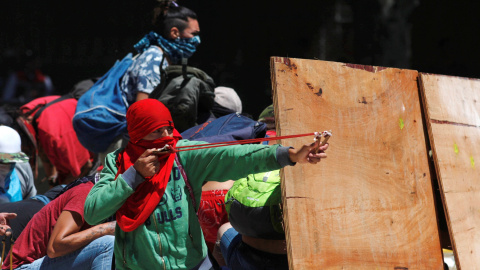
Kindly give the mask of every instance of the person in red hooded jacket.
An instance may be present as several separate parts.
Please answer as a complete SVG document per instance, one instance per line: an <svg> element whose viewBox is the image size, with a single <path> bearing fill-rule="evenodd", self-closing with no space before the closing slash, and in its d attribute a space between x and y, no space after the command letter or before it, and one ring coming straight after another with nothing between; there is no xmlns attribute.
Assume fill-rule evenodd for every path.
<svg viewBox="0 0 480 270"><path fill-rule="evenodd" d="M32 136L36 142L38 153L45 171L46 178L52 187L59 184L67 184L78 178L87 175L93 167L94 154L81 145L73 128L72 119L75 112L77 101L75 98L60 99L60 96L49 96L36 99L20 107L23 122L27 127ZM40 113L38 119L33 116L45 106L44 110Z"/></svg>

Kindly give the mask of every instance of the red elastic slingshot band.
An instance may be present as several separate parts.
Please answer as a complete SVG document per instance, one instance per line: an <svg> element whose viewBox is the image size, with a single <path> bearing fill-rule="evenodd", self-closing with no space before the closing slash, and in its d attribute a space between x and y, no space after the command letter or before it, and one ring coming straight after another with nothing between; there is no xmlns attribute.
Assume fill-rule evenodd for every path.
<svg viewBox="0 0 480 270"><path fill-rule="evenodd" d="M294 138L301 137L312 136L316 134L314 133L307 133L305 134L301 134L284 136L272 137L260 138L241 140L232 141L224 142L211 143L198 145L183 146L179 146L175 148L174 152L178 152L196 150L210 148L226 146L240 144L248 144L261 142L266 141Z"/></svg>

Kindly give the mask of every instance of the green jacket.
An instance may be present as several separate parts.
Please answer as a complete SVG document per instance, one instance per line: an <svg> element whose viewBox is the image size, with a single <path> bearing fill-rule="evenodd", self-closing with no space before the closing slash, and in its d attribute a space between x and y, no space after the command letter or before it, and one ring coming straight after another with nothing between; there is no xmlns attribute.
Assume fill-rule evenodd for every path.
<svg viewBox="0 0 480 270"><path fill-rule="evenodd" d="M164 196L161 201L147 221L132 232L124 232L117 225L115 233L115 244L114 251L117 269L191 269L198 265L207 255L207 249L196 214L201 197L203 181L223 181L245 177L249 174L274 170L289 165L293 165L288 158L288 148L277 145L269 146L253 145L239 145L180 152L178 154L180 162L184 169L189 182L192 187L197 206L194 210L189 191L181 174L175 162ZM106 156L100 180L91 190L86 200L84 211L85 220L91 225L98 224L116 212L144 179L131 167L115 180L114 179L117 172L116 159L120 149ZM176 146L200 144L204 142L181 140Z"/></svg>

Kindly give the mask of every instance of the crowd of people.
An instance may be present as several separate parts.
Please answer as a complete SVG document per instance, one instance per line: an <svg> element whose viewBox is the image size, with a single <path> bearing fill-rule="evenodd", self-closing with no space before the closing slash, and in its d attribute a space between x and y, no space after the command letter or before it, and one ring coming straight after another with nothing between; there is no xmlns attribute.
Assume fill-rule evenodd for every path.
<svg viewBox="0 0 480 270"><path fill-rule="evenodd" d="M200 27L195 12L172 1L161 1L153 10L152 31L134 45L137 54L119 82L120 88L125 97L127 109L125 120L128 132L115 140L106 152L93 152L81 144L72 123L78 100L74 95L46 95L37 97L16 107L0 110L0 234L4 239L2 250L3 269L288 269L286 246L281 209L279 169L299 163L317 164L326 157L327 144L309 143L298 149L271 143L258 143L206 146L204 144L227 140L253 139L276 136L273 106L268 106L257 119L242 110L242 103L234 88L216 86L214 102L208 109L208 117L194 119L195 124L185 131L176 129L174 117L177 108L170 108L150 95L161 82L163 69L170 65L176 65L193 54L200 41ZM47 180L51 188L43 194L38 194L34 183ZM258 195L263 203L259 205L248 205L244 198ZM73 86L89 89L96 81L88 79ZM213 136L207 137L198 136L208 127L214 130ZM241 127L232 123L232 118L245 124ZM39 162L45 178L39 179Z"/></svg>

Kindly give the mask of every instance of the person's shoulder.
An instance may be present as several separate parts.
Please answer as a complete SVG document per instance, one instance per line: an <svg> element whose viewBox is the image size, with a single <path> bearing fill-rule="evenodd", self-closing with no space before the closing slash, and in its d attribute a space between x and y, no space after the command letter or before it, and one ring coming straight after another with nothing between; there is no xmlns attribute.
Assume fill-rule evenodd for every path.
<svg viewBox="0 0 480 270"><path fill-rule="evenodd" d="M15 164L15 168L18 170L23 171L25 172L33 170L31 168L31 166L29 162L16 162Z"/></svg>
<svg viewBox="0 0 480 270"><path fill-rule="evenodd" d="M158 46L154 45L151 46L145 51L159 53L163 54L163 53L162 49Z"/></svg>
<svg viewBox="0 0 480 270"><path fill-rule="evenodd" d="M116 171L116 162L118 158L118 155L125 149L123 148L119 148L115 150L114 151L107 154L106 155L104 159L104 167L109 167L110 169L114 169L114 167Z"/></svg>
<svg viewBox="0 0 480 270"><path fill-rule="evenodd" d="M120 152L124 150L124 148L119 148L115 150L114 151L107 154L106 157L106 158L111 159L116 159Z"/></svg>
<svg viewBox="0 0 480 270"><path fill-rule="evenodd" d="M64 195L66 196L73 197L85 195L89 193L91 189L94 185L91 181L86 181L88 182L82 183L80 184L71 188L61 195L60 196Z"/></svg>
<svg viewBox="0 0 480 270"><path fill-rule="evenodd" d="M138 59L155 58L163 57L163 51L157 46L151 46L143 52L138 56Z"/></svg>
<svg viewBox="0 0 480 270"><path fill-rule="evenodd" d="M133 74L137 73L137 76L144 74L146 70L150 70L154 67L159 66L163 58L163 53L159 48L155 46L150 47L135 58L133 63L129 68L129 73Z"/></svg>
<svg viewBox="0 0 480 270"><path fill-rule="evenodd" d="M41 97L37 98L25 104L20 107L21 112L24 113L29 112L29 111L34 109L38 110L37 106L38 106L41 104L46 104L52 101L61 97L60 95L51 95L53 96L49 96Z"/></svg>
<svg viewBox="0 0 480 270"><path fill-rule="evenodd" d="M54 103L45 108L46 109L42 112L41 116L47 116L48 118L53 117L66 116L69 122L70 121L71 121L70 117L73 117L72 113L75 113L75 109L78 102L78 100L72 97L71 98L67 98Z"/></svg>
<svg viewBox="0 0 480 270"><path fill-rule="evenodd" d="M29 162L16 162L15 165L15 170L17 170L18 175L21 182L21 183L25 184L27 188L31 188L31 187L35 188L34 181L33 172L31 166Z"/></svg>
<svg viewBox="0 0 480 270"><path fill-rule="evenodd" d="M70 188L62 193L57 197L55 198L43 208L41 211L50 211L53 209L59 208L68 210L76 208L72 206L77 205L79 201L84 201L87 196L94 185L92 182L89 181L75 186Z"/></svg>

